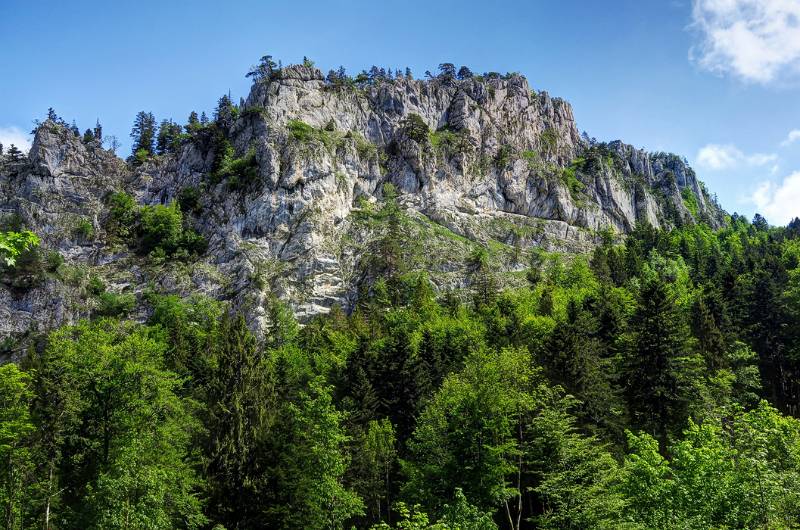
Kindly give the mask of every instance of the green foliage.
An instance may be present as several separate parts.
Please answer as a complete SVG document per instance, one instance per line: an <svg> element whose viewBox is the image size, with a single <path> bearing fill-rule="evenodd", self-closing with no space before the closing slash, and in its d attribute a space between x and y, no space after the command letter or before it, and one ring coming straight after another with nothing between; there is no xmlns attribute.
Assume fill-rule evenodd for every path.
<svg viewBox="0 0 800 530"><path fill-rule="evenodd" d="M288 496L293 510L287 514L284 524L296 528L304 526L314 528L341 528L350 517L361 514L364 508L362 500L344 485L342 481L348 462L341 449L349 439L342 429L343 414L335 409L329 388L319 378L311 381L307 391L301 391L297 404L289 403L287 412L292 419L290 424L292 442L281 459L290 479L282 488Z"/></svg>
<svg viewBox="0 0 800 530"><path fill-rule="evenodd" d="M176 201L166 205L145 206L140 209L139 240L139 251L153 255L183 258L193 255L200 254L205 251L206 243L204 238L193 230L185 227L181 210Z"/></svg>
<svg viewBox="0 0 800 530"><path fill-rule="evenodd" d="M132 293L113 293L105 291L98 294L98 306L93 313L98 316L115 317L126 316L134 309L136 302L136 296ZM96 284L92 284L91 288L97 288Z"/></svg>
<svg viewBox="0 0 800 530"><path fill-rule="evenodd" d="M181 211L189 213L200 213L202 209L202 205L200 199L201 194L200 189L194 186L188 186L181 189L178 194L177 201Z"/></svg>
<svg viewBox="0 0 800 530"><path fill-rule="evenodd" d="M456 488L454 495L454 502L450 504L445 504L442 510L444 514L436 523L430 523L428 515L420 511L420 506L416 505L411 509L403 502L396 503L395 509L401 519L393 526L383 523L373 526L370 530L387 530L394 528L401 530L448 530L452 529L467 530L496 530L497 526L491 518L491 514L480 512L477 508L470 504L460 488Z"/></svg>
<svg viewBox="0 0 800 530"><path fill-rule="evenodd" d="M495 241L483 247L403 210L394 186L386 185L380 205L364 204L352 221L368 235L355 272L360 288L351 315L337 307L299 326L288 304L269 292L272 262L259 264L264 298L256 318L248 323L225 303L198 296L145 294L147 325L100 319L55 331L29 351L20 368L0 365L0 500L13 520L5 527L113 528L399 528L414 529L573 528L791 528L800 525L800 425L796 400L800 369L800 246L797 225L775 229L758 217L753 224L735 215L720 231L698 224L667 231L640 224L625 239L605 232L590 257L531 250L527 284L503 291ZM151 255L180 255L187 228L177 205L137 208L130 196L111 197L108 228L127 219L131 244L148 234ZM58 275L99 300L99 313L118 315L131 311L135 297L108 293L104 281L84 268L60 265ZM464 284L436 294L418 245L439 238L456 245L436 279L457 268L469 278ZM577 176L587 165L615 163L601 148L572 163ZM34 252L22 252L14 269L21 273L42 266ZM22 352L22 346L6 339L1 353Z"/></svg>
<svg viewBox="0 0 800 530"><path fill-rule="evenodd" d="M580 194L585 190L585 184L579 180L576 174L578 167L574 161L569 167L561 168L559 175L561 181L567 189L574 200L578 200L580 198Z"/></svg>
<svg viewBox="0 0 800 530"><path fill-rule="evenodd" d="M429 140L430 130L428 126L422 118L422 117L415 113L411 113L406 116L402 122L403 129L408 137L418 143L423 144Z"/></svg>
<svg viewBox="0 0 800 530"><path fill-rule="evenodd" d="M541 146L542 152L547 156L552 156L557 151L558 145L558 136L556 131L552 129L546 129L540 134L539 139Z"/></svg>
<svg viewBox="0 0 800 530"><path fill-rule="evenodd" d="M125 192L116 192L111 195L108 200L109 210L109 214L106 226L107 231L113 236L125 241L132 236L136 222L138 211L136 203L133 197Z"/></svg>
<svg viewBox="0 0 800 530"><path fill-rule="evenodd" d="M670 458L666 459L658 452L658 443L647 434L629 435L630 454L625 458L620 489L630 501L625 509L627 517L648 528L787 528L796 524L800 515L797 489L800 473L798 446L799 423L795 419L783 417L764 402L755 409L745 413L739 411L720 422L690 423L681 440L670 448Z"/></svg>
<svg viewBox="0 0 800 530"><path fill-rule="evenodd" d="M289 120L286 124L292 139L302 144L321 143L327 150L332 152L339 148L342 144L343 135L337 132L323 128L316 128L306 123L299 120Z"/></svg>
<svg viewBox="0 0 800 530"><path fill-rule="evenodd" d="M465 132L461 131L454 131L446 127L429 133L429 141L432 148L446 158L452 157L456 154L466 152L471 146Z"/></svg>
<svg viewBox="0 0 800 530"><path fill-rule="evenodd" d="M24 477L31 471L31 459L30 450L25 442L35 429L30 416L29 409L33 396L29 374L21 371L13 364L0 365L0 506L2 510L4 527L10 530L23 527L23 509L28 493Z"/></svg>
<svg viewBox="0 0 800 530"><path fill-rule="evenodd" d="M75 225L73 229L73 233L80 239L84 241L92 241L95 236L95 231L93 223L89 219L82 217L76 221Z"/></svg>
<svg viewBox="0 0 800 530"><path fill-rule="evenodd" d="M250 148L243 157L239 158L235 157L234 149L229 143L225 142L222 148L221 155L217 155L217 166L212 176L215 182L226 182L229 188L233 190L246 189L258 180L258 163L256 157L256 152L254 148Z"/></svg>
<svg viewBox="0 0 800 530"><path fill-rule="evenodd" d="M689 210L693 217L697 218L699 214L699 206L697 197L691 189L687 187L681 188L681 194L683 202L687 209Z"/></svg>
<svg viewBox="0 0 800 530"><path fill-rule="evenodd" d="M378 157L378 150L376 145L369 141L362 135L355 131L349 131L345 134L345 138L352 139L355 143L357 154L358 152L360 158L367 160L371 160Z"/></svg>
<svg viewBox="0 0 800 530"><path fill-rule="evenodd" d="M501 145L495 157L495 164L498 169L505 169L511 161L513 153L513 147L506 145Z"/></svg>
<svg viewBox="0 0 800 530"><path fill-rule="evenodd" d="M15 267L17 263L17 259L24 253L38 247L40 241L37 235L32 232L27 230L17 232L13 231L0 232L0 259L5 266L9 268Z"/></svg>
<svg viewBox="0 0 800 530"><path fill-rule="evenodd" d="M40 491L51 493L28 499L36 513L43 513L46 506L50 508L52 519L67 527L89 527L118 528L147 526L157 528L183 527L196 528L205 522L197 492L200 482L189 463L189 444L198 425L193 416L194 403L177 395L180 383L176 375L162 367L163 343L147 328L103 320L65 328L50 335L46 351L34 360L36 389L51 396L36 402L34 412L42 437L42 464L53 472L40 476Z"/></svg>

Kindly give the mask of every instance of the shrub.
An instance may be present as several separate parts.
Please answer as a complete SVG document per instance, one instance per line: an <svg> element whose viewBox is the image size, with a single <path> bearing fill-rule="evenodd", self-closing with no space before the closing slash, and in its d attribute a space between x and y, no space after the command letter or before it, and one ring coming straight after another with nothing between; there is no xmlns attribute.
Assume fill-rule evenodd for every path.
<svg viewBox="0 0 800 530"><path fill-rule="evenodd" d="M311 125L299 120L288 120L287 127L292 137L301 142L308 142L313 140L315 135L315 130Z"/></svg>
<svg viewBox="0 0 800 530"><path fill-rule="evenodd" d="M130 313L134 308L136 301L135 295L131 293L118 294L109 292L103 292L98 296L99 305L94 312L96 316L115 317L124 316Z"/></svg>
<svg viewBox="0 0 800 530"><path fill-rule="evenodd" d="M51 250L46 253L45 260L45 267L48 272L56 272L60 266L64 263L64 258L57 250Z"/></svg>
<svg viewBox="0 0 800 530"><path fill-rule="evenodd" d="M576 175L576 167L572 164L571 166L560 170L560 177L562 182L569 192L572 198L575 199L585 190L585 184L578 179Z"/></svg>
<svg viewBox="0 0 800 530"><path fill-rule="evenodd" d="M111 195L109 199L109 216L106 228L111 235L123 239L128 239L132 234L132 228L136 225L137 207L134 198L130 195L124 192L118 192Z"/></svg>
<svg viewBox="0 0 800 530"><path fill-rule="evenodd" d="M428 140L430 132L430 129L421 116L412 112L403 120L402 125L406 135L411 139L418 143L422 143Z"/></svg>
<svg viewBox="0 0 800 530"><path fill-rule="evenodd" d="M200 190L196 187L191 186L183 188L179 193L177 199L180 208L182 212L189 212L198 213L202 210L202 206L200 202Z"/></svg>
<svg viewBox="0 0 800 530"><path fill-rule="evenodd" d="M513 151L513 147L506 145L502 145L498 150L497 154L495 158L495 164L498 169L503 169L509 165Z"/></svg>
<svg viewBox="0 0 800 530"><path fill-rule="evenodd" d="M255 148L250 148L243 158L232 158L228 157L224 159L217 173L217 177L219 181L226 180L229 187L234 190L247 188L252 183L258 180L258 164L256 160Z"/></svg>
<svg viewBox="0 0 800 530"><path fill-rule="evenodd" d="M159 247L163 249L166 254L171 254L179 248L183 233L183 219L181 211L177 203L173 202L168 205L162 205L146 206L141 209L141 220L140 229L141 235L139 248L141 252L147 253Z"/></svg>
<svg viewBox="0 0 800 530"><path fill-rule="evenodd" d="M287 127L292 138L301 143L310 143L317 142L321 143L330 151L337 149L342 143L343 136L334 130L319 129L299 120L288 120Z"/></svg>
<svg viewBox="0 0 800 530"><path fill-rule="evenodd" d="M360 158L370 160L378 156L377 146L368 140L361 134L355 131L349 131L345 134L345 138L354 140L356 150Z"/></svg>
<svg viewBox="0 0 800 530"><path fill-rule="evenodd" d="M697 198L693 191L689 188L686 187L681 189L681 195L685 206L689 210L693 217L697 217L699 213L699 206Z"/></svg>
<svg viewBox="0 0 800 530"><path fill-rule="evenodd" d="M30 251L38 247L40 241L37 235L27 230L17 232L13 231L5 232L0 232L0 257L6 267L14 267L18 258L26 252Z"/></svg>
<svg viewBox="0 0 800 530"><path fill-rule="evenodd" d="M86 289L88 293L94 296L98 296L106 291L106 287L104 281L97 274L92 274L89 278Z"/></svg>
<svg viewBox="0 0 800 530"><path fill-rule="evenodd" d="M138 249L140 253L148 254L157 262L163 262L165 258L170 257L181 259L194 255L202 254L206 250L207 246L205 238L192 229L183 226L183 218L180 207L175 201L167 205L146 206L141 209L139 230L140 236Z"/></svg>
<svg viewBox="0 0 800 530"><path fill-rule="evenodd" d="M78 238L83 241L92 241L95 236L95 232L94 227L92 223L89 219L85 218L80 218L76 223L73 229L73 234Z"/></svg>
<svg viewBox="0 0 800 530"><path fill-rule="evenodd" d="M152 153L148 150L144 148L140 148L134 153L133 160L134 165L141 165L149 159Z"/></svg>

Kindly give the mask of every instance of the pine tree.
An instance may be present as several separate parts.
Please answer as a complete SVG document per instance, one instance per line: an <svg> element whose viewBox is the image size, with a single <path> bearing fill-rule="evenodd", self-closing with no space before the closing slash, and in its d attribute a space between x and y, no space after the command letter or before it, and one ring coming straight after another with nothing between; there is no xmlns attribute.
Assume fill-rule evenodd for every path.
<svg viewBox="0 0 800 530"><path fill-rule="evenodd" d="M160 123L156 144L156 151L160 156L169 152L174 152L178 146L181 132L181 127L170 119L165 119Z"/></svg>
<svg viewBox="0 0 800 530"><path fill-rule="evenodd" d="M692 320L691 324L694 337L697 339L699 352L705 360L708 369L713 372L723 367L724 359L726 351L726 346L724 337L711 311L706 302L706 296L701 294L696 301L692 309Z"/></svg>
<svg viewBox="0 0 800 530"><path fill-rule="evenodd" d="M84 143L88 143L94 141L95 138L94 133L91 129L86 129L86 130L83 135L83 141Z"/></svg>
<svg viewBox="0 0 800 530"><path fill-rule="evenodd" d="M232 125L234 117L234 106L229 96L224 94L218 101L217 107L214 112L214 120L222 130L227 130Z"/></svg>
<svg viewBox="0 0 800 530"><path fill-rule="evenodd" d="M23 157L22 152L17 148L15 144L10 144L7 154L7 159L11 162L16 162L20 161Z"/></svg>
<svg viewBox="0 0 800 530"><path fill-rule="evenodd" d="M206 422L208 437L204 444L207 462L205 471L210 487L210 507L216 516L232 526L249 527L256 518L260 507L259 497L266 486L265 456L263 443L275 413L269 382L271 371L264 361L255 340L242 317L229 315L224 317L213 343L214 369L207 377L206 390L208 411Z"/></svg>
<svg viewBox="0 0 800 530"><path fill-rule="evenodd" d="M185 133L191 133L198 129L200 126L198 114L192 110L188 118L187 123L184 127Z"/></svg>
<svg viewBox="0 0 800 530"><path fill-rule="evenodd" d="M659 441L662 451L666 446L668 434L685 421L690 399L686 386L687 382L682 363L688 355L687 337L688 331L683 314L677 305L668 285L661 277L647 278L640 290L637 309L631 322L632 337L630 349L627 353L624 370L628 407L634 426L652 434Z"/></svg>
<svg viewBox="0 0 800 530"><path fill-rule="evenodd" d="M133 140L132 152L134 156L141 156L145 157L153 155L156 132L156 121L153 114L141 110L137 115L130 135Z"/></svg>
<svg viewBox="0 0 800 530"><path fill-rule="evenodd" d="M98 119L97 118L96 123L93 132L95 139L101 142L103 141L103 135L102 126Z"/></svg>

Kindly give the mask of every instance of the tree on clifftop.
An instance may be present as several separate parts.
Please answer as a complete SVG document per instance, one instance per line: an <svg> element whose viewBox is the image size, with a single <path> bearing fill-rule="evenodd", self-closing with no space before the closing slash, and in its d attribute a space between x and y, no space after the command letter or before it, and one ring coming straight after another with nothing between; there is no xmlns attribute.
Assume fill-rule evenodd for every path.
<svg viewBox="0 0 800 530"><path fill-rule="evenodd" d="M136 116L132 130L130 135L133 140L132 154L138 160L142 160L148 156L152 155L154 150L154 142L156 134L156 121L153 114L141 110Z"/></svg>

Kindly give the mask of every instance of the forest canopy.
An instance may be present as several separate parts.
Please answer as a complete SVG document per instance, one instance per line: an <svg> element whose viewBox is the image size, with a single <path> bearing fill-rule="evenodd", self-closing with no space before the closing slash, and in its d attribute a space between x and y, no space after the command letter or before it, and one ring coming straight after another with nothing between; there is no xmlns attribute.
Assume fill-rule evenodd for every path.
<svg viewBox="0 0 800 530"><path fill-rule="evenodd" d="M642 224L620 243L609 237L587 257L536 253L523 288L502 291L478 249L471 258L470 288L436 294L424 272L403 267L402 212L389 198L384 206L385 235L372 250L371 271L351 315L336 307L300 327L282 301L270 299L268 335L258 339L241 316L225 303L201 296L149 295L149 319L139 323L102 316L51 332L17 364L0 365L0 499L4 528L378 528L382 529L605 528L796 528L800 523L800 423L797 419L800 378L800 221L779 229L736 216L716 232L703 224L660 230Z"/></svg>

